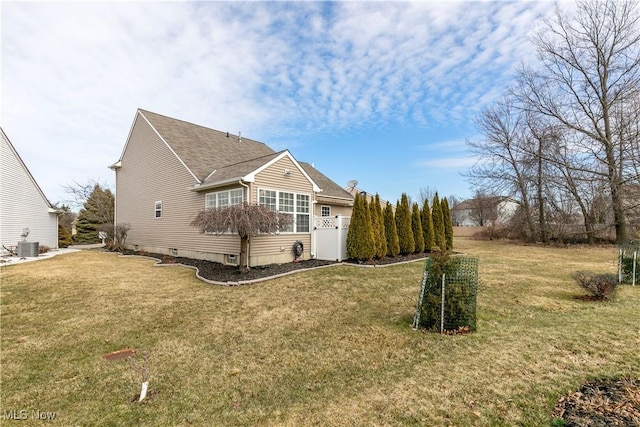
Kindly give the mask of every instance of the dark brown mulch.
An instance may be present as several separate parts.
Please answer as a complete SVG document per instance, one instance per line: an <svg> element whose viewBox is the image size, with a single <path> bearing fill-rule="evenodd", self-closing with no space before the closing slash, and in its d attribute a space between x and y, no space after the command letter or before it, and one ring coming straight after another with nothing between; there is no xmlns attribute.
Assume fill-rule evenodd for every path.
<svg viewBox="0 0 640 427"><path fill-rule="evenodd" d="M555 425L563 425L567 427L600 427L619 426L640 427L640 379L623 379L606 379L596 380L582 385L578 391L569 393L561 397L552 411L552 416L557 420L561 419L563 423L555 422Z"/></svg>
<svg viewBox="0 0 640 427"><path fill-rule="evenodd" d="M606 302L610 300L606 297L602 297L591 295L582 295L578 296L573 296L573 299L578 300L590 302L592 301L601 302Z"/></svg>
<svg viewBox="0 0 640 427"><path fill-rule="evenodd" d="M305 260L298 262L292 262L281 264L273 264L262 266L252 267L247 273L241 273L237 266L225 265L216 262L180 257L176 257L162 254L131 251L122 252L123 255L130 255L147 256L160 260L160 264L182 264L198 268L200 276L208 280L225 283L229 282L232 283L265 279L278 275L295 271L336 264L336 261L330 261L314 259ZM345 261L345 263L349 263L372 266L379 265L387 265L402 262L423 259L426 254L411 254L406 256L388 257L378 260L372 260L364 262L350 261Z"/></svg>

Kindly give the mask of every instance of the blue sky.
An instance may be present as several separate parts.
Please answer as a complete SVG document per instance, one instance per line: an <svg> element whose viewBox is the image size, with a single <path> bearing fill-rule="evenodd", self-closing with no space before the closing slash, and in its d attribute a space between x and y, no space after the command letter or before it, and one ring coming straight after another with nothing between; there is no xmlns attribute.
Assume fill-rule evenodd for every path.
<svg viewBox="0 0 640 427"><path fill-rule="evenodd" d="M1 2L1 125L51 202L68 199L62 186L96 180L114 187L114 175L107 167L119 158L138 107L150 111L265 142L276 150L289 149L298 160L311 163L341 186L356 178L360 187L394 203L403 192L416 199L424 187L446 196L469 197L472 191L462 175L473 162L466 149L465 140L479 138L472 121L482 107L498 99L510 83L517 65L533 61L536 54L527 39L541 18L553 10L554 2L457 1L387 2L144 2Z"/></svg>

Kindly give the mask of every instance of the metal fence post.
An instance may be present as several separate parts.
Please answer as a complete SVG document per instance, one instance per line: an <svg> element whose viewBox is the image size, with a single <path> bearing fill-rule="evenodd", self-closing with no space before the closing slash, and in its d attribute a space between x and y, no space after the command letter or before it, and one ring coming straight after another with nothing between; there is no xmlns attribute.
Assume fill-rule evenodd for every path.
<svg viewBox="0 0 640 427"><path fill-rule="evenodd" d="M632 278L632 286L635 286L636 279L637 263L637 250L635 250L634 253L633 261Z"/></svg>

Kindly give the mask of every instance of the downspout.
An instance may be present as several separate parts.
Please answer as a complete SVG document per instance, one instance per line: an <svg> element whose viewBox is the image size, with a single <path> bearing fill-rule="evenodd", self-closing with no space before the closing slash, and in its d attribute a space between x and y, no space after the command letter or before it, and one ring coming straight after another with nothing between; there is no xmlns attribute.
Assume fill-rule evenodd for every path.
<svg viewBox="0 0 640 427"><path fill-rule="evenodd" d="M245 184L242 179L237 182L241 185L246 188L246 203L249 204L250 202L250 189L249 185ZM251 244L251 237L253 236L250 236L247 243L247 268L251 268L250 261L250 256L251 252L250 248Z"/></svg>

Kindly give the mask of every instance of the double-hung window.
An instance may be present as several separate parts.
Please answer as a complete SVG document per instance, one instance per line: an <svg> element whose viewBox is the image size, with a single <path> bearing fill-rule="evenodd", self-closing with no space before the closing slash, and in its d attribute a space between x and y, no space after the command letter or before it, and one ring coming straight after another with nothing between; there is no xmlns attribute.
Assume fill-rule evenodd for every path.
<svg viewBox="0 0 640 427"><path fill-rule="evenodd" d="M310 231L310 196L306 194L299 194L291 192L259 189L259 204L265 206L274 211L276 211L283 215L287 215L290 219L289 224L284 225L280 230L281 232L300 233L306 233Z"/></svg>
<svg viewBox="0 0 640 427"><path fill-rule="evenodd" d="M155 218L162 218L162 201L155 201Z"/></svg>
<svg viewBox="0 0 640 427"><path fill-rule="evenodd" d="M228 190L210 193L205 194L205 208L219 208L241 204L242 204L243 200L243 189L231 189L233 190Z"/></svg>

